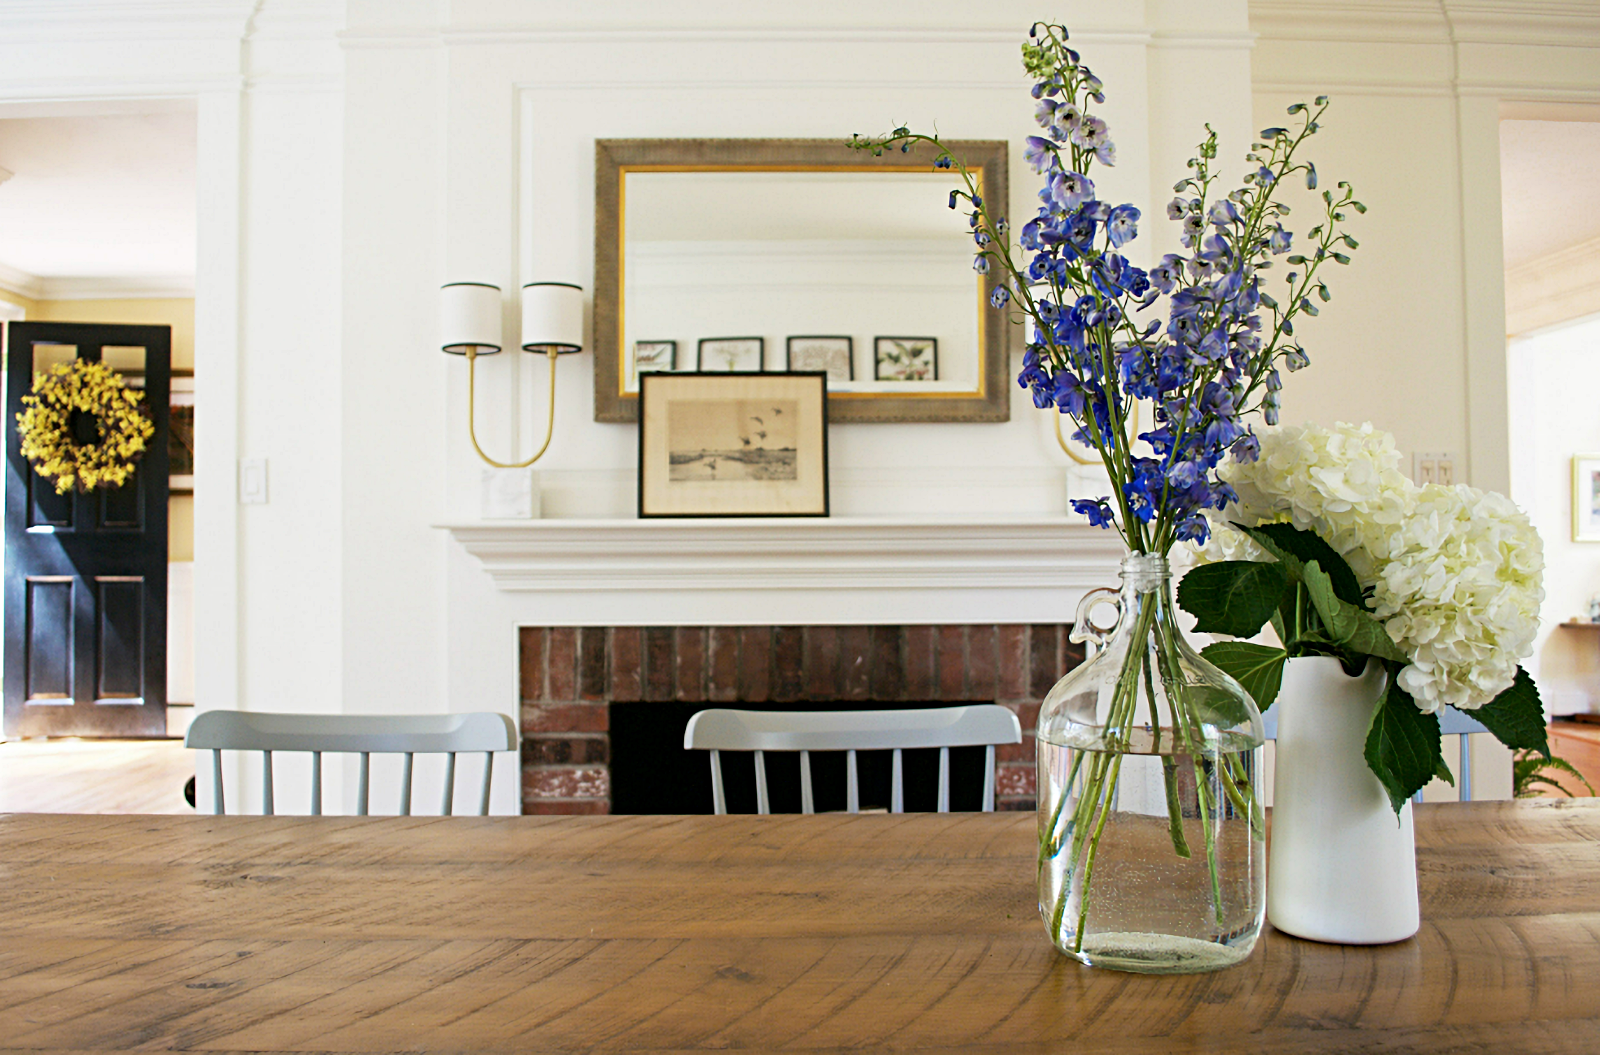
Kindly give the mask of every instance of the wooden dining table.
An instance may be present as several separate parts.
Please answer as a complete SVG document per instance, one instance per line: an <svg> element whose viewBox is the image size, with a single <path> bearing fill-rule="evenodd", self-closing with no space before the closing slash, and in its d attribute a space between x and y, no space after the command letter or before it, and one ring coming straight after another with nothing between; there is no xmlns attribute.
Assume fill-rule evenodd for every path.
<svg viewBox="0 0 1600 1055"><path fill-rule="evenodd" d="M1375 948L1312 943L1267 929L1246 963L1217 973L1160 977L1088 969L1058 953L1045 939L1034 896L1035 818L1030 814L629 817L364 818L0 815L0 1051L593 1052L803 1051L986 1052L1600 1052L1600 802L1544 800L1421 806L1415 810L1423 926L1414 939Z"/></svg>

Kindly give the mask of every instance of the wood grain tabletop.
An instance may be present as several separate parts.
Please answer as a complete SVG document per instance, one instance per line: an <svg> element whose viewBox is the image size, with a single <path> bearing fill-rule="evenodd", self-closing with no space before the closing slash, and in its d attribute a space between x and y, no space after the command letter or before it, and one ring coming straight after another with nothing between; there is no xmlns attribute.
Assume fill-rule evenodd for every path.
<svg viewBox="0 0 1600 1055"><path fill-rule="evenodd" d="M6 926L0 941L0 1051L605 1052L657 1053L720 1050L1145 1053L1174 1051L1563 1053L1600 1051L1600 801L1541 800L1421 806L1416 817L1424 924L1416 939L1376 948L1312 944L1268 930L1246 964L1206 976L1151 977L1090 970L1059 955L1044 938L1033 895L1034 817L1029 814L494 818L306 818L0 815L0 879Z"/></svg>

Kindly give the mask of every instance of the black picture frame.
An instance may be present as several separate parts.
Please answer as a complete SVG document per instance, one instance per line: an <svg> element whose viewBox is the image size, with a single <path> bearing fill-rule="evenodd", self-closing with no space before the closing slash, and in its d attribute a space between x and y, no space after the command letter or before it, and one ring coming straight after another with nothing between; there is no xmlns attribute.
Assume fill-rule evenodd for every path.
<svg viewBox="0 0 1600 1055"><path fill-rule="evenodd" d="M830 511L828 471L827 378L825 371L641 373L638 475L638 514L639 518L826 517Z"/></svg>
<svg viewBox="0 0 1600 1055"><path fill-rule="evenodd" d="M785 369L792 372L820 370L827 374L830 382L854 381L853 338L849 336L835 335L796 335L785 338ZM842 354L844 366L843 376L839 375L831 364L821 363L796 362L797 342L815 342L834 355ZM802 347L800 351L803 359L813 350ZM822 342L843 342L832 346L822 345Z"/></svg>
<svg viewBox="0 0 1600 1055"><path fill-rule="evenodd" d="M633 362L635 374L650 372L672 371L677 369L677 340L635 340L634 345L634 353ZM642 369L640 358L640 351L645 348L659 349L666 348L666 366L653 365L650 370Z"/></svg>
<svg viewBox="0 0 1600 1055"><path fill-rule="evenodd" d="M878 336L874 338L874 380L918 383L938 380L938 368L937 337ZM907 353L909 344L926 345L928 368L927 377L905 376L897 377L885 376L885 361ZM885 343L899 345L898 349L885 351ZM909 352L913 361L920 356L920 351Z"/></svg>
<svg viewBox="0 0 1600 1055"><path fill-rule="evenodd" d="M724 337L702 338L697 341L695 372L710 373L765 372L765 342L763 337L747 337ZM707 363L708 349L711 355L726 354L719 346L729 346L742 345L747 346L738 350L742 359L755 355L753 368L746 362L736 366L731 355L727 359L728 365L726 370ZM747 347L753 343L754 348Z"/></svg>
<svg viewBox="0 0 1600 1055"><path fill-rule="evenodd" d="M170 377L168 433L169 494L192 494L194 489L194 429L195 389L193 373L181 374L174 371Z"/></svg>

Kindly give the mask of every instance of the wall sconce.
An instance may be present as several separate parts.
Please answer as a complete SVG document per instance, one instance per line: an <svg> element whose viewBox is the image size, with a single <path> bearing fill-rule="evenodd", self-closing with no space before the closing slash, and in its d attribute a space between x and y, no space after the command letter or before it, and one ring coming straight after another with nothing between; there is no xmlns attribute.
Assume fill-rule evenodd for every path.
<svg viewBox="0 0 1600 1055"><path fill-rule="evenodd" d="M547 430L542 446L529 458L520 462L501 462L483 452L475 434L475 362L478 357L501 352L501 289L497 286L479 283L450 283L441 288L442 351L466 356L469 370L469 435L476 453L489 465L503 469L528 468L544 454L552 439L555 404L555 366L558 355L582 351L583 306L582 289L574 284L532 282L521 289L522 350L547 353L549 360L549 388Z"/></svg>

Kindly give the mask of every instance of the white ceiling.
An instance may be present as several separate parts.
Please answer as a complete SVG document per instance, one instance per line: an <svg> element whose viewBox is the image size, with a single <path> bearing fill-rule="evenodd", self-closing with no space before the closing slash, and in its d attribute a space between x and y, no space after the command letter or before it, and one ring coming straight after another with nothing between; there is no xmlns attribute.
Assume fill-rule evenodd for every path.
<svg viewBox="0 0 1600 1055"><path fill-rule="evenodd" d="M48 295L51 289L95 278L192 285L196 258L196 121L193 112L0 119L0 166L14 174L0 186L0 265L9 286L25 286L18 292Z"/></svg>
<svg viewBox="0 0 1600 1055"><path fill-rule="evenodd" d="M1600 236L1600 122L1576 121L1504 120L1500 126L1503 240L1505 265L1508 269Z"/></svg>

